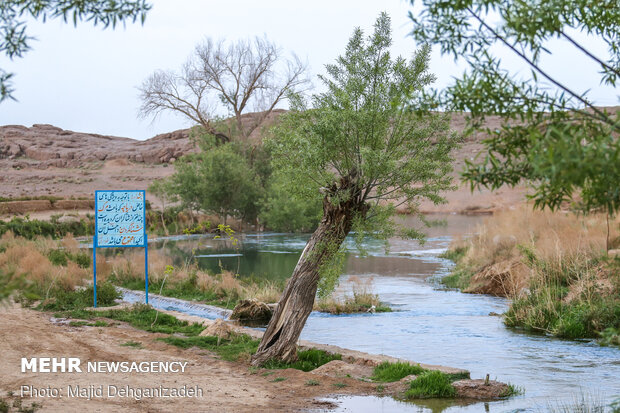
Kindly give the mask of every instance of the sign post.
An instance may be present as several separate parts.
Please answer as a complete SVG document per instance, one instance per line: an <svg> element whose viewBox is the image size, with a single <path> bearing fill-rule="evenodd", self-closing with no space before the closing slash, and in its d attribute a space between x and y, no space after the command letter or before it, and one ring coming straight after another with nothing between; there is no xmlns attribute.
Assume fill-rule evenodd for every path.
<svg viewBox="0 0 620 413"><path fill-rule="evenodd" d="M146 301L148 305L148 246L146 230L145 190L100 190L95 192L95 235L93 239L93 271L94 307L97 307L96 248L131 247L145 247L145 285Z"/></svg>

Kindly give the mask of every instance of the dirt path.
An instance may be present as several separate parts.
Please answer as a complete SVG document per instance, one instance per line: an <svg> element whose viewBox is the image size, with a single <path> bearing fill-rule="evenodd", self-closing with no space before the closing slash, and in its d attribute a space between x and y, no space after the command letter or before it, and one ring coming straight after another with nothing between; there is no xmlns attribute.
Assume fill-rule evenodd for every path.
<svg viewBox="0 0 620 413"><path fill-rule="evenodd" d="M154 340L163 335L144 332L122 323L112 327L73 327L55 324L50 321L50 314L6 305L0 308L0 397L7 397L8 391L19 397L22 385L40 388L57 387L65 398L25 397L23 401L26 407L33 401L41 403L43 412L168 412L172 411L195 412L264 412L297 411L309 409L325 409L331 407L313 399L331 394L361 394L374 392L375 385L350 378L336 379L324 376L320 377L320 386L307 386L307 381L318 376L292 369L282 370L270 375L250 371L247 364L222 361L205 351L197 348L185 350ZM21 357L79 357L83 367L89 361L165 361L188 362L184 373L100 373L88 372L84 368L82 373L21 373ZM163 398L94 398L90 400L67 397L67 386L113 386L138 388L196 386L203 389L204 397L167 399ZM121 346L129 341L142 342L142 348ZM346 387L336 390L334 384L344 382ZM282 377L286 380L274 382L273 377Z"/></svg>

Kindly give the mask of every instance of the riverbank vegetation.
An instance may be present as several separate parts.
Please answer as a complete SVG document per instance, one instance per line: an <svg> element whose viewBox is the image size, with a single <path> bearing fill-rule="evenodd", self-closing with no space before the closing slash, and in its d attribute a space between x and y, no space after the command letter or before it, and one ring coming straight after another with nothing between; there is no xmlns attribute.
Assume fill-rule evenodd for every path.
<svg viewBox="0 0 620 413"><path fill-rule="evenodd" d="M79 243L71 236L58 240L40 237L30 240L15 236L9 232L0 237L0 278L3 282L0 288L0 294L8 295L10 291L17 289L22 300L30 301L50 299L53 295L56 305L47 309L63 309L74 305L68 301L79 299L84 306L93 306L92 271L92 259L88 250L80 248ZM171 258L153 250L149 255L149 288L151 293L233 309L240 300L254 299L267 303L277 302L285 286L284 280L279 282L253 277L241 277L230 271L222 270L215 274L202 270L191 260L181 266L174 266ZM113 253L100 253L97 257L98 283L98 304L103 305L118 298L113 286L137 290L144 290L144 256L142 251L127 249ZM351 281L353 297L329 298L322 307L317 306L317 310L336 314L367 311L375 304L377 311L389 311L372 292L372 284ZM77 289L78 293L72 294Z"/></svg>
<svg viewBox="0 0 620 413"><path fill-rule="evenodd" d="M324 312L335 314L345 314L367 312L388 312L392 311L390 307L381 302L378 295L372 292L374 291L373 277L363 280L356 276L349 276L345 285L351 288L350 293L345 291L341 295L337 290L325 297L320 297L315 303L314 310Z"/></svg>
<svg viewBox="0 0 620 413"><path fill-rule="evenodd" d="M455 241L445 257L457 261L453 273L442 280L447 286L462 288L465 292L493 294L512 298L512 302L504 317L505 325L566 338L602 338L601 342L607 344L617 343L620 324L620 259L612 253L608 255L606 247L620 248L619 220L608 222L605 215L579 215L563 212L537 211L524 207L516 210L499 213L487 220L471 238Z"/></svg>

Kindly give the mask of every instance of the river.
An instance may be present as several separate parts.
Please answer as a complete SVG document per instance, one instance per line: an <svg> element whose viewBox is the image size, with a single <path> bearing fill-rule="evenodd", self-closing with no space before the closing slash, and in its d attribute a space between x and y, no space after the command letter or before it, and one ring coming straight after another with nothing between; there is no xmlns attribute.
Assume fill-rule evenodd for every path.
<svg viewBox="0 0 620 413"><path fill-rule="evenodd" d="M363 245L368 255L359 254L352 239L347 241L348 256L338 293L347 293L351 287L350 276L372 283L374 292L396 311L389 313L342 315L331 315L313 312L302 333L302 339L373 353L379 353L423 363L444 365L470 370L472 378L483 378L488 372L492 378L522 387L526 393L507 400L463 406L444 401L398 402L388 398L366 397L339 397L340 411L371 412L411 411L420 412L486 411L495 412L532 412L547 411L549 407L570 404L582 395L607 403L620 396L620 348L598 346L594 341L561 340L542 335L533 335L505 327L501 318L490 313L503 313L510 306L507 299L488 296L467 294L444 288L437 280L451 270L452 262L438 257L454 237L470 235L484 218L451 215L443 217L445 225L427 228L428 240L422 246L417 241L396 239L390 240L388 252L380 241L366 241ZM236 271L242 276L267 277L274 280L283 280L291 273L309 235L264 233L241 235L239 247L234 247L229 240L195 236L170 238L150 244L149 250L157 248L173 257L179 264L194 254L201 268L216 270L221 267Z"/></svg>

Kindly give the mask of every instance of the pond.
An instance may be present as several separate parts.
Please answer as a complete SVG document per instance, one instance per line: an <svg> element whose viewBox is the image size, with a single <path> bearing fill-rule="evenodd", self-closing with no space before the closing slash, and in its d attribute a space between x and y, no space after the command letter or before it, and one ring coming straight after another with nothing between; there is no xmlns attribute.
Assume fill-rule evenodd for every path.
<svg viewBox="0 0 620 413"><path fill-rule="evenodd" d="M387 253L382 242L370 241L363 243L368 255L360 256L352 239L347 240L348 257L338 292L345 295L351 288L351 276L358 283L370 282L381 300L393 308L395 312L376 314L334 315L312 312L302 333L302 339L373 353L379 353L425 363L469 369L473 378L482 378L489 372L491 378L521 386L526 394L508 400L465 406L453 406L448 402L425 401L412 404L395 403L381 398L340 398L341 411L414 411L419 412L486 411L495 412L518 411L546 411L550 405L571 403L583 393L588 397L608 402L620 396L620 349L600 346L592 341L573 341L556 339L541 335L533 335L506 328L499 317L489 313L504 313L510 302L503 298L467 294L444 288L436 280L449 272L452 262L438 257L448 246L452 238L471 234L483 217L445 216L448 225L428 228L428 242L421 246L417 241L395 239L390 241ZM228 240L205 237L176 237L153 243L150 247L171 255L179 264L195 255L201 267L217 271L221 267L239 272L243 276L265 277L274 280L283 280L290 275L309 235L265 233L242 235L237 249Z"/></svg>

